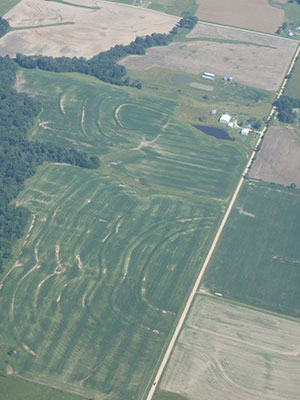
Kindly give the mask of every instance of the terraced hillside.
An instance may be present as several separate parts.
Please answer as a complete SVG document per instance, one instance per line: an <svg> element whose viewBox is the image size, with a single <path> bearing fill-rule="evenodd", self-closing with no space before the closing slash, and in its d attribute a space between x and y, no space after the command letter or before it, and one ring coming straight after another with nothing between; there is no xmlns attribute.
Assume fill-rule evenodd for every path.
<svg viewBox="0 0 300 400"><path fill-rule="evenodd" d="M31 138L75 147L100 156L101 166L99 170L86 170L66 165L43 165L18 197L19 203L28 207L32 213L32 221L13 266L2 278L0 311L4 318L0 339L10 354L6 370L11 374L94 399L143 399L160 355L202 262L233 188L247 158L235 142L228 143L207 137L176 121L173 116L177 102L144 95L138 90L115 88L81 76L59 75L37 71L27 71L19 76L17 85L42 101L43 109Z"/></svg>

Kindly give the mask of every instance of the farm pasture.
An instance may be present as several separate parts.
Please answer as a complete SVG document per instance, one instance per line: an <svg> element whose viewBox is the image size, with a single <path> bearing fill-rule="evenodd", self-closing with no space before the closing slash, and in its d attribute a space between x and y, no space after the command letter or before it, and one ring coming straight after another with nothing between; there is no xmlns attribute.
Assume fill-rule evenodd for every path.
<svg viewBox="0 0 300 400"><path fill-rule="evenodd" d="M300 195L299 191L265 183L249 180L244 185L235 204L226 226L205 274L201 289L213 293L217 292L222 293L224 297L253 306L294 317L300 317L300 293L299 289L300 279L300 249L299 244L300 206Z"/></svg>
<svg viewBox="0 0 300 400"><path fill-rule="evenodd" d="M144 56L129 56L119 62L130 70L144 71L155 67L159 67L192 74L202 74L205 70L222 76L232 76L234 80L243 84L270 91L278 90L286 73L297 46L296 42L253 33L237 32L225 27L214 27L206 24L198 23L189 36L189 41L173 43L166 47L149 48Z"/></svg>
<svg viewBox="0 0 300 400"><path fill-rule="evenodd" d="M287 82L284 93L285 95L296 98L299 98L300 94L300 59L298 58L295 64L291 74L290 78Z"/></svg>
<svg viewBox="0 0 300 400"><path fill-rule="evenodd" d="M204 0L196 0L198 8L196 15L200 20L206 21L253 30L270 33L275 33L278 27L281 26L284 20L285 16L284 10L277 7L272 7L268 0L212 0L208 1Z"/></svg>
<svg viewBox="0 0 300 400"><path fill-rule="evenodd" d="M299 345L300 326L299 322L291 321L224 301L211 298L207 296L197 296L193 305L184 328L181 333L159 387L155 400L162 400L166 398L164 393L173 393L179 395L178 399L198 400L199 398L210 399L238 400L242 399L249 400L260 398L268 400L280 400L284 399L297 400L299 396L299 390L298 381L300 372Z"/></svg>
<svg viewBox="0 0 300 400"><path fill-rule="evenodd" d="M261 150L257 153L257 157L250 170L250 176L254 178L269 182L279 183L287 186L294 182L299 188L300 184L300 141L291 132L288 128L276 126L271 126L266 133Z"/></svg>
<svg viewBox="0 0 300 400"><path fill-rule="evenodd" d="M57 2L38 0L23 0L4 15L12 27L19 29L6 34L0 41L0 54L14 56L17 52L26 55L34 55L38 54L52 56L84 57L89 58L118 44L127 44L134 40L137 36L141 36L155 32L160 33L167 33L178 22L178 17L164 14L141 8L98 0L87 0L73 1L77 6L69 5ZM54 26L43 26L50 24ZM90 6L95 8L86 8Z"/></svg>
<svg viewBox="0 0 300 400"><path fill-rule="evenodd" d="M18 3L22 0L1 0L0 7L0 16L2 16L6 13Z"/></svg>

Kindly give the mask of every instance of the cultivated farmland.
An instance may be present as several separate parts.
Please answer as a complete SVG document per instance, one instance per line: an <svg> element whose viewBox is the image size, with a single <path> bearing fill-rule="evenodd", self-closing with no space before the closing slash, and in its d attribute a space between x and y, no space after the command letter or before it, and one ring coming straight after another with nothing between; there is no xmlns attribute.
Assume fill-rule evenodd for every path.
<svg viewBox="0 0 300 400"><path fill-rule="evenodd" d="M258 152L257 157L251 169L250 173L251 177L265 181L283 184L287 186L294 182L298 186L300 186L300 141L293 135L289 129L277 126L272 126L268 130L264 139L261 150Z"/></svg>
<svg viewBox="0 0 300 400"><path fill-rule="evenodd" d="M239 146L232 143L217 142L174 120L173 115L177 105L175 101L166 100L152 96L147 96L136 90L120 89L99 83L96 79L74 78L64 75L34 71L26 71L27 82L23 88L36 95L44 104L38 127L32 137L38 140L46 140L66 146L74 145L78 149L94 154L102 154L101 160L117 177L124 173L124 178L129 179L131 185L137 186L142 192L148 189L152 192L153 186L167 194L179 194L185 196L187 192L199 196L227 199L238 179L243 164L246 160L246 154L240 150Z"/></svg>
<svg viewBox="0 0 300 400"><path fill-rule="evenodd" d="M0 339L11 353L7 367L10 374L77 394L98 399L142 399L164 345L204 258L233 188L246 160L246 155L233 143L217 142L173 120L176 102L148 96L137 90L112 87L89 77L56 74L39 71L25 71L18 77L17 88L22 88L42 101L43 109L32 137L37 140L46 140L66 146L75 146L92 154L100 155L101 169L92 171L66 165L43 165L28 183L16 201L32 210L32 220L13 265L1 278L1 298L0 307L3 323Z"/></svg>
<svg viewBox="0 0 300 400"><path fill-rule="evenodd" d="M18 29L5 35L0 41L0 54L14 56L17 52L26 55L34 55L39 54L51 56L81 56L89 58L117 44L127 44L137 37L155 32L159 33L168 32L178 21L178 17L159 13L145 9L97 0L93 1L87 0L74 1L76 6L51 1L35 0L23 0L5 15L11 26Z"/></svg>
<svg viewBox="0 0 300 400"><path fill-rule="evenodd" d="M243 84L271 91L278 90L284 77L297 46L296 42L280 38L272 38L268 36L253 33L237 32L231 28L215 27L206 24L198 23L188 37L194 41L179 42L170 44L167 48L149 48L145 56L129 56L120 62L129 69L143 71L156 67L160 67L193 74L200 74L207 71L223 76L232 76L234 80Z"/></svg>
<svg viewBox="0 0 300 400"><path fill-rule="evenodd" d="M280 400L284 399L297 400L299 396L299 388L298 383L300 371L299 347L300 323L284 319L205 296L198 296L193 305L185 326L181 334L164 375L157 394L154 398L158 400L168 399L165 393L170 393L170 399L179 400L217 399L221 398L225 400L251 400L257 398Z"/></svg>
<svg viewBox="0 0 300 400"><path fill-rule="evenodd" d="M201 20L227 25L239 27L269 33L274 33L280 25L281 26L284 20L285 16L284 10L277 7L272 7L268 0L253 0L249 1L245 0L212 0L208 1L204 0L196 0L196 2L199 6L196 15Z"/></svg>
<svg viewBox="0 0 300 400"><path fill-rule="evenodd" d="M300 193L291 189L250 180L245 184L233 209L221 238L204 277L202 290L207 290L211 293L220 292L225 297L257 307L296 317L300 317L300 293L299 289L300 279L300 250L299 243L300 205Z"/></svg>

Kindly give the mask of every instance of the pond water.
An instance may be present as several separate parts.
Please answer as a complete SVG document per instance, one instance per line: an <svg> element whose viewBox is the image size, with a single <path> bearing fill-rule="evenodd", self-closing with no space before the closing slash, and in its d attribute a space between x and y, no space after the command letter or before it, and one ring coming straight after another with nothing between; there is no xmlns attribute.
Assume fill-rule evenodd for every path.
<svg viewBox="0 0 300 400"><path fill-rule="evenodd" d="M183 85L187 85L191 82L191 78L188 77L183 75L175 74L176 75L172 75L171 79L173 83Z"/></svg>
<svg viewBox="0 0 300 400"><path fill-rule="evenodd" d="M234 139L230 137L226 131L224 129L212 127L213 126L197 125L193 125L196 129L200 130L206 134L210 136L212 136L216 138L216 139L220 139L233 141Z"/></svg>

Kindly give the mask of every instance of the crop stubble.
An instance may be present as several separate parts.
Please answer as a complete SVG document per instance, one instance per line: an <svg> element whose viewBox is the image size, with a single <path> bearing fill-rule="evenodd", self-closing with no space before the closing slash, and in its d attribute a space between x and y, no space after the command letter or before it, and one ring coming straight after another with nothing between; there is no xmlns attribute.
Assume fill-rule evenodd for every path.
<svg viewBox="0 0 300 400"><path fill-rule="evenodd" d="M99 7L99 11L95 9L82 8L54 2L39 0L23 0L5 15L11 26L16 28L25 27L34 27L32 29L9 32L0 41L0 54L13 56L17 53L28 55L67 56L71 57L76 56L89 58L118 44L127 44L137 37L155 32L166 33L176 24L178 17L162 14L145 9L97 0L93 1L87 0L81 0L76 3L80 4ZM58 25L50 27L38 27L42 25L52 24L73 23L68 25Z"/></svg>
<svg viewBox="0 0 300 400"><path fill-rule="evenodd" d="M266 399L279 400L283 398L293 400L298 399L298 379L300 371L299 348L298 338L300 334L300 324L274 316L203 296L198 296L194 303L187 321L178 341L160 385L161 390L177 393L191 400L199 400L199 392L203 398L231 400L242 399L249 400L262 397Z"/></svg>
<svg viewBox="0 0 300 400"><path fill-rule="evenodd" d="M201 20L232 26L233 26L270 33L275 33L278 27L282 25L285 15L284 10L276 7L272 7L267 0L212 0L208 1L204 0L196 0L198 7L196 15Z"/></svg>
<svg viewBox="0 0 300 400"><path fill-rule="evenodd" d="M244 84L262 89L274 91L278 90L285 75L297 46L296 42L249 32L236 31L230 28L210 26L206 24L199 23L188 36L195 41L180 43L173 43L166 47L148 49L146 55L140 56L129 56L120 62L129 69L143 71L155 67L160 67L195 74L200 74L207 71L224 76L232 76L234 80Z"/></svg>

